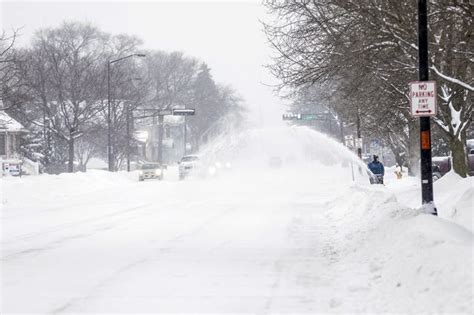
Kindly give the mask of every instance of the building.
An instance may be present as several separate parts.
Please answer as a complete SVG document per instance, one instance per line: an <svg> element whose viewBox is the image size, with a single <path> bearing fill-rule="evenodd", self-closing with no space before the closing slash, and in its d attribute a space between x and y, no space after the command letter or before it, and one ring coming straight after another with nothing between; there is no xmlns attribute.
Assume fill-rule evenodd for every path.
<svg viewBox="0 0 474 315"><path fill-rule="evenodd" d="M7 173L15 175L19 175L22 163L22 156L20 151L21 139L22 134L28 131L17 121L10 116L4 111L0 109L0 160L1 172L2 174Z"/></svg>

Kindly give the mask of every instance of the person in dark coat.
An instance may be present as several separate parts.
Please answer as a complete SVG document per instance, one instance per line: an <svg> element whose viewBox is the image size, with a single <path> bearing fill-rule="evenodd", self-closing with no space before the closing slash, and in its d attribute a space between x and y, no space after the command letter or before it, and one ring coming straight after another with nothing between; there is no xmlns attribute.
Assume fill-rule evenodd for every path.
<svg viewBox="0 0 474 315"><path fill-rule="evenodd" d="M375 175L377 179L377 183L383 184L383 182L384 172L385 172L383 164L378 160L378 156L376 155L373 156L373 161L368 164L368 167L371 172Z"/></svg>

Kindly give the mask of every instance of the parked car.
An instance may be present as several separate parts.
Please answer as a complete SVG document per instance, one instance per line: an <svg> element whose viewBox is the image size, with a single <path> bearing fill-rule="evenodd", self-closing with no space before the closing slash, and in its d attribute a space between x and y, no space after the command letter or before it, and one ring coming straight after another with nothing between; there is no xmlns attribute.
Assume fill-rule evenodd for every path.
<svg viewBox="0 0 474 315"><path fill-rule="evenodd" d="M432 174L433 182L435 182L437 180L442 177L442 176L439 170L439 166L435 164L433 164L432 167Z"/></svg>
<svg viewBox="0 0 474 315"><path fill-rule="evenodd" d="M187 155L182 157L181 161L178 162L179 166L179 179L182 180L186 178L191 172L195 171L199 164L199 157L196 155Z"/></svg>
<svg viewBox="0 0 474 315"><path fill-rule="evenodd" d="M145 163L141 165L140 170L139 177L139 181L143 181L146 179L155 179L162 180L164 176L164 169L167 168L163 166L158 163Z"/></svg>
<svg viewBox="0 0 474 315"><path fill-rule="evenodd" d="M448 156L443 156L441 157L432 157L433 171L433 176L437 175L438 179L443 176L452 169L451 158ZM467 145L468 167L468 173L470 176L474 176L474 140L468 140Z"/></svg>
<svg viewBox="0 0 474 315"><path fill-rule="evenodd" d="M471 139L467 141L468 158L469 166L469 174L470 176L474 176L474 139Z"/></svg>
<svg viewBox="0 0 474 315"><path fill-rule="evenodd" d="M432 164L433 174L434 172L438 176L437 180L438 179L443 176L451 170L451 158L448 156L438 156L432 158Z"/></svg>

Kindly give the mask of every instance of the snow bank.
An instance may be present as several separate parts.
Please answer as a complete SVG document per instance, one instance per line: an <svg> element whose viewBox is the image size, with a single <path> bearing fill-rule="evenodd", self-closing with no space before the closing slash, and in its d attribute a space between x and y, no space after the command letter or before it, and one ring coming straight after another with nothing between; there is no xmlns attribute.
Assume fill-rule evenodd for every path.
<svg viewBox="0 0 474 315"><path fill-rule="evenodd" d="M448 220L461 226L473 232L474 230L473 214L474 204L474 177L463 178L452 172L450 172L434 183L434 199L439 217ZM415 177L406 177L401 180L390 179L387 183L389 190L396 195L397 200L405 206L416 209L421 207L421 196L420 179Z"/></svg>
<svg viewBox="0 0 474 315"><path fill-rule="evenodd" d="M16 212L22 212L21 206L25 206L25 200L31 200L38 204L45 202L55 201L59 205L63 203L67 203L71 198L80 200L81 196L84 196L94 192L98 193L109 190L115 187L119 187L125 184L137 181L138 175L136 172L127 173L123 172L111 173L106 171L94 170L90 170L87 172L66 173L55 175L43 174L39 176L5 177L0 180L0 190L2 194L2 202L6 211L10 210Z"/></svg>
<svg viewBox="0 0 474 315"><path fill-rule="evenodd" d="M335 296L336 299L351 307L341 307L337 310L344 311L414 313L428 312L469 313L473 310L472 273L472 262L473 234L454 224L431 215L423 214L420 210L408 208L398 203L397 198L383 187L353 187L351 192L341 199L328 204L327 215L333 223L331 231L334 241L327 251L333 255L337 270L344 273L349 269L359 270L358 275L348 280L353 291L361 295L355 294L352 301L343 296ZM369 306L363 304L366 300L371 301Z"/></svg>
<svg viewBox="0 0 474 315"><path fill-rule="evenodd" d="M436 205L438 210L438 215L443 218L450 220L464 227L474 233L474 218L473 214L474 210L474 177L462 178L453 171L451 171L434 183Z"/></svg>

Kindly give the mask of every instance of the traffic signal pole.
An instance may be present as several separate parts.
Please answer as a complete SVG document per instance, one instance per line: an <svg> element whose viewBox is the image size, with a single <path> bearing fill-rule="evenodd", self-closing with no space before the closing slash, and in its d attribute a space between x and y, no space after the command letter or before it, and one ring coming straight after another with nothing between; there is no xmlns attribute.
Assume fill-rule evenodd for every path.
<svg viewBox="0 0 474 315"><path fill-rule="evenodd" d="M184 116L184 151L183 149L184 153L184 157L187 153L187 145L186 147L187 139L187 118L188 117Z"/></svg>
<svg viewBox="0 0 474 315"><path fill-rule="evenodd" d="M431 140L431 124L430 117L420 117L420 145L421 155L421 181L422 205L429 209L433 215L437 215L437 211L433 199L433 188L432 165ZM418 37L419 59L419 81L429 81L428 53L428 39L427 16L427 0L418 0Z"/></svg>
<svg viewBox="0 0 474 315"><path fill-rule="evenodd" d="M159 128L158 135L158 161L162 166L163 162L163 142L164 122L164 115L158 115L158 130Z"/></svg>

